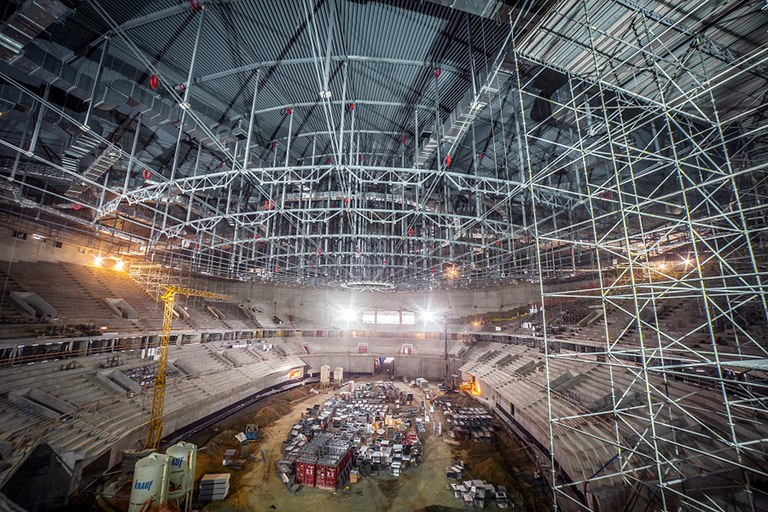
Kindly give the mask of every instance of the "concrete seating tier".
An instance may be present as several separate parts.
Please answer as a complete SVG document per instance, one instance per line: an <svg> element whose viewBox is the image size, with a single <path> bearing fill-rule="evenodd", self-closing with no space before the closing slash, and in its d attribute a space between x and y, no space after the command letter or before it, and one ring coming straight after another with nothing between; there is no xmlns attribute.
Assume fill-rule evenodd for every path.
<svg viewBox="0 0 768 512"><path fill-rule="evenodd" d="M541 362L543 355L536 350L520 346L495 343L479 343L466 352L461 372L475 376L480 382L484 396L491 396L511 405L515 420L544 446L548 446L550 427L553 435L556 459L573 480L588 479L616 455L616 425L621 444L637 451L632 464L642 465L655 457L654 450L671 460L687 457L697 458L714 453L725 460L706 462L714 470L732 467L727 460L737 460L731 444L733 435L739 441L768 438L768 428L765 415L751 407L731 407L731 417L736 420L731 425L719 386L710 387L697 382L681 382L672 378L664 382L658 372L644 373L642 367L627 361L624 368L614 367L612 373L607 366L583 360L589 355L564 351L549 358L549 382L558 384L550 390L550 401L547 400L547 375L542 371L531 371L531 363ZM766 464L766 451L759 445L751 445L746 449L750 452L745 464L758 468ZM646 383L655 408L665 407L656 417L655 447L649 430ZM620 412L614 417L610 386L611 380ZM595 483L593 489L614 483L612 477ZM588 408L594 406L606 413L594 415ZM615 460L606 471L619 470ZM697 468L683 468L694 476Z"/></svg>
<svg viewBox="0 0 768 512"><path fill-rule="evenodd" d="M193 344L189 345L184 345L176 350L172 351L173 355L184 362L186 366L193 368L198 375L205 375L223 371L229 369L232 365L228 365L220 359L214 356L211 349L204 344Z"/></svg>
<svg viewBox="0 0 768 512"><path fill-rule="evenodd" d="M130 330L134 328L134 324L127 320L118 317L103 301L104 297L93 292L77 280L71 271L71 265L39 262L32 263L26 262L19 262L11 264L9 273L17 283L27 291L36 293L58 311L58 318L61 323L92 323L97 327L105 326L110 329Z"/></svg>
<svg viewBox="0 0 768 512"><path fill-rule="evenodd" d="M232 330L232 328L223 321L214 316L205 306L200 299L182 297L177 297L177 306L184 309L189 315L189 318L185 321L196 330L208 331L213 330Z"/></svg>
<svg viewBox="0 0 768 512"><path fill-rule="evenodd" d="M215 308L220 313L223 315L222 321L228 325L234 330L254 330L259 328L258 324L251 319L237 304L225 302L208 302L207 304Z"/></svg>
<svg viewBox="0 0 768 512"><path fill-rule="evenodd" d="M256 354L244 347L238 348L228 348L223 351L223 355L238 365L247 365L263 361Z"/></svg>
<svg viewBox="0 0 768 512"><path fill-rule="evenodd" d="M18 432L23 432L38 423L46 420L46 417L40 413L15 403L6 398L0 397L0 424L4 425L0 433L0 440L5 441L10 441Z"/></svg>
<svg viewBox="0 0 768 512"><path fill-rule="evenodd" d="M90 273L110 291L112 297L118 297L123 299L138 312L140 328L147 330L161 330L163 318L163 304L150 297L127 273L95 267L75 267L82 273ZM174 330L193 330L194 326L183 317L179 317L174 320L173 326Z"/></svg>
<svg viewBox="0 0 768 512"><path fill-rule="evenodd" d="M0 280L4 285L4 291L0 297L0 325L21 325L35 322L36 319L16 306L10 296L12 292L21 292L25 290L13 279L7 273L7 264L0 262Z"/></svg>
<svg viewBox="0 0 768 512"><path fill-rule="evenodd" d="M74 406L74 410L55 419L48 418L39 413L0 396L0 422L3 426L0 436L0 440L13 442L40 426L38 440L46 442L61 455L75 452L77 458L84 458L86 464L110 449L114 444L127 436L132 436L139 440L149 418L152 388L151 384L135 395L117 393L96 378L96 373L103 370L104 355L76 359L76 369L62 371L59 363L48 363L0 369L0 392L27 387L34 387ZM168 380L165 404L166 417L184 415L203 406L215 409L216 404L229 404L233 399L233 391L247 395L261 391L257 386L285 380L291 369L304 366L303 361L295 356L278 357L270 355L259 357L250 352L250 348L227 349L236 355L241 364L237 366L224 364L214 357L215 348L199 344L170 347L169 360L182 360L199 371L193 378L186 378L179 372ZM149 361L132 355L125 358L122 364L115 368L125 373L140 365L146 365ZM25 445L14 450L11 460L19 462L34 445ZM0 484L10 475L0 473Z"/></svg>

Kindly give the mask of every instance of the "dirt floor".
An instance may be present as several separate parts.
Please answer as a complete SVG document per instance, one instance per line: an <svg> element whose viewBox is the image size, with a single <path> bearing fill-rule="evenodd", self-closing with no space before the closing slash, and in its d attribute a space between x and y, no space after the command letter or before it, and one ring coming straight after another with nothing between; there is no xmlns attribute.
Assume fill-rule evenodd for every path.
<svg viewBox="0 0 768 512"><path fill-rule="evenodd" d="M197 479L206 473L231 472L230 494L226 500L205 505L202 510L208 512L230 511L345 512L371 511L398 512L463 510L462 503L453 497L445 470L452 460L463 459L471 478L487 479L490 483L505 485L509 493L520 505L522 510L541 511L550 509L548 490L543 482L534 478L535 469L525 450L517 440L502 432L491 445L467 442L460 445L448 444L446 435L435 437L430 426L424 443L424 456L420 466L410 468L400 477L393 477L386 472L366 478L335 492L304 487L295 495L290 494L277 475L275 464L282 456L283 441L306 408L325 401L334 391L323 391L318 395L312 394L306 386L267 400L239 412L221 423L219 427L200 434L189 440L202 447L198 455ZM232 470L222 465L223 450L239 447L233 435L245 429L245 423L258 422L261 428L259 440L250 447L252 456L242 470ZM421 401L421 390L397 383ZM442 414L437 412L432 420L443 421ZM495 504L490 504L485 510L496 510ZM266 461L262 461L263 450L266 454Z"/></svg>

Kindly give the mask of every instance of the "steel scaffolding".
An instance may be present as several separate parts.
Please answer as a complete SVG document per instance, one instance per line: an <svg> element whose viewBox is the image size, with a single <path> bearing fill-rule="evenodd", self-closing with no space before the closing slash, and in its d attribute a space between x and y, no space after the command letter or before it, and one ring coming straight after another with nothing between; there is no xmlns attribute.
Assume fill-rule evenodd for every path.
<svg viewBox="0 0 768 512"><path fill-rule="evenodd" d="M520 114L519 167L527 169L538 274L542 277L543 344L546 360L550 450L554 499L562 508L592 510L599 506L670 510L761 510L766 504L766 388L768 308L766 304L765 214L766 210L764 147L747 136L765 131L765 122L732 108L722 113L717 99L726 82L764 64L764 49L742 56L725 71L710 73L714 47L693 36L677 53L670 50L670 39L689 17L684 9L665 18L628 2L610 10L596 1L562 2L541 27L557 27L558 32L541 30L537 41L520 42L516 63L534 57L561 64L567 73L567 85L545 100L552 114L541 121ZM565 346L553 331L546 304L566 300L598 306L602 311L602 327ZM596 267L595 281L575 292L544 288L544 279L563 271L574 258L590 257ZM603 391L601 402L565 396L568 386L549 378L550 367L573 363ZM568 474L568 461L559 456L565 443L584 443L578 451L596 462L589 473ZM570 135L542 160L542 134L555 123L568 127ZM573 183L557 191L572 208L555 210L544 200L552 190L554 177L567 172ZM526 88L526 80L517 74L519 112L543 98ZM580 33L578 41L568 40L567 33Z"/></svg>
<svg viewBox="0 0 768 512"><path fill-rule="evenodd" d="M490 2L480 10L469 2L350 2L342 1L208 2L194 11L182 4L153 12L103 0L90 1L88 15L65 27L82 39L83 20L100 20L105 34L82 43L93 60L65 49L60 32L13 57L14 66L0 61L0 84L12 107L0 122L4 201L17 210L87 229L151 265L134 265L132 274L155 298L167 282L191 284L209 277L378 292L540 284L542 335L534 337L546 361L546 422L537 440L549 452L554 502L562 509L767 510L768 449L766 243L768 220L768 55L764 13L755 2L592 0ZM559 328L555 305L589 307L599 321L567 336ZM78 98L79 111L60 99L64 90ZM42 87L22 82L30 69Z"/></svg>

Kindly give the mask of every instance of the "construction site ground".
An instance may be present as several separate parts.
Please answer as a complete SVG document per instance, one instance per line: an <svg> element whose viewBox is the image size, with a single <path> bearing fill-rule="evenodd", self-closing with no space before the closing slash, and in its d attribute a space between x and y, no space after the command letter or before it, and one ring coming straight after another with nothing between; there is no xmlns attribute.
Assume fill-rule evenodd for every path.
<svg viewBox="0 0 768 512"><path fill-rule="evenodd" d="M283 442L305 409L321 403L336 392L329 388L316 395L311 390L315 385L302 387L260 402L241 411L189 440L200 445L196 475L198 480L206 473L231 472L230 494L224 501L205 504L201 510L208 512L228 511L347 512L369 511L398 512L463 510L463 503L454 497L448 485L454 482L446 477L446 468L455 460L462 459L469 473L463 479L475 478L506 486L508 493L520 506L521 510L540 511L550 509L550 495L545 483L534 478L535 468L527 452L520 442L503 432L499 433L492 445L468 442L457 445L450 442L446 433L439 437L432 434L432 425L428 424L427 434L422 439L424 450L422 463L405 471L401 477L392 477L387 470L335 491L303 487L294 496L278 478L275 465L282 457ZM238 448L234 435L245 430L246 423L258 423L261 430L258 441L250 444L251 456L242 470L233 470L221 465L225 449ZM398 381L403 390L414 394L414 404L424 399L424 391ZM471 397L455 394L457 400L475 404ZM432 421L444 421L441 413L436 411ZM496 510L496 504L490 503L485 510Z"/></svg>

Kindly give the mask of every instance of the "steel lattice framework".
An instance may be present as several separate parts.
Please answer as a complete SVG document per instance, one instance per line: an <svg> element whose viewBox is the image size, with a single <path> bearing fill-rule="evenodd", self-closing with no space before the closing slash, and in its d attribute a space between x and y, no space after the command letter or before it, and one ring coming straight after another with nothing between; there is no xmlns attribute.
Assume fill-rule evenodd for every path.
<svg viewBox="0 0 768 512"><path fill-rule="evenodd" d="M628 509L757 511L767 502L766 391L768 305L766 299L768 56L764 11L751 3L568 0L488 3L480 10L471 2L348 2L342 0L278 2L256 8L248 2L210 1L199 9L153 1L132 10L113 0L92 0L71 16L76 21L51 30L50 40L17 51L0 65L3 99L15 105L0 122L4 202L46 220L93 232L122 251L167 267L225 278L307 286L386 291L513 285L523 279L540 282L543 332L539 342L546 359L548 446L554 502L565 510L590 509L622 499ZM550 329L549 306L566 300L599 309L603 326L577 342L564 340ZM561 392L563 381L549 378L550 368L573 363L604 392L589 402ZM577 471L571 444L590 462Z"/></svg>
<svg viewBox="0 0 768 512"><path fill-rule="evenodd" d="M677 510L760 509L766 498L761 490L766 476L766 431L751 426L763 422L766 414L765 381L749 372L766 367L765 212L764 195L765 163L739 142L744 134L733 121L739 114L724 122L716 96L728 82L766 62L763 49L739 58L740 68L711 74L703 63L710 59L713 47L694 37L678 56L669 50L669 31L689 17L683 12L675 23L631 4L607 17L601 4L590 2L564 2L542 25L557 23L584 34L577 45L556 34L549 42L553 51L541 58L556 62L563 54L584 52L585 60L578 62L583 81L569 75L567 86L552 102L553 117L573 127L573 138L559 148L556 159L537 173L535 147L541 125L522 115L521 167L528 168L537 266L542 277L559 271L572 254L590 252L598 271L594 285L574 292L543 291L542 304L565 298L587 301L603 309L603 342L594 344L586 355L560 349L562 342L548 332L547 307L543 324L547 369L566 360L586 363L585 371L601 375L610 384L600 407L590 406L576 396L566 408L551 378L547 396L555 499L586 508L594 505L589 496L596 486L622 484L629 492L627 506ZM555 455L560 442L591 444L592 457L605 463L593 466L594 473L564 480ZM578 208L555 213L539 196L551 189L550 177L565 168L572 170L577 184L565 193ZM637 96L625 87L627 76L641 90L643 109L637 109ZM669 317L674 311L700 319L686 323ZM731 489L735 496L726 502L714 497L721 489ZM518 78L519 103L523 106L529 94ZM586 506L574 497L580 493L586 496ZM609 42L613 58L604 54Z"/></svg>

